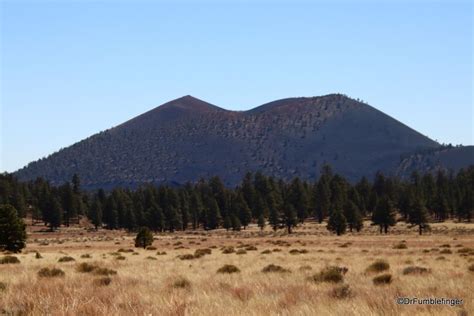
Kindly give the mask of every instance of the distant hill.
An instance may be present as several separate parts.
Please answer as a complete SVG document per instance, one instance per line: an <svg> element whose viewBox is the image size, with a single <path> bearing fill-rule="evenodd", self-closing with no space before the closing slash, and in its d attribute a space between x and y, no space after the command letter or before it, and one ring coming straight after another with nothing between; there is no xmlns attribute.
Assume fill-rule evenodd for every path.
<svg viewBox="0 0 474 316"><path fill-rule="evenodd" d="M228 186L236 185L247 171L260 170L266 174L286 179L296 176L311 180L317 178L320 168L326 163L351 180L357 180L362 176L372 177L378 169L391 175L409 168L400 167L401 159L421 150L434 150L441 145L370 106L340 94L331 94L326 96L306 98L289 98L268 103L248 111L228 111L190 96L186 96L169 102L111 129L101 132L47 157L31 163L15 173L20 179L27 180L42 176L57 184L70 180L75 172L79 174L85 187L90 188L122 186L135 186L145 182L179 184L218 174ZM454 167L474 163L472 159L463 160ZM450 166L450 157L440 159L440 164Z"/></svg>

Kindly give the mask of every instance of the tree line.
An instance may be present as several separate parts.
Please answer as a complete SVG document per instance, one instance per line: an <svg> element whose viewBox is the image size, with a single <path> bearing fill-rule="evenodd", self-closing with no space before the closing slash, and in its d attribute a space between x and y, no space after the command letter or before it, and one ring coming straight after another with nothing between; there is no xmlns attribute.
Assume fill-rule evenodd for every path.
<svg viewBox="0 0 474 316"><path fill-rule="evenodd" d="M30 216L33 222L44 222L52 230L78 222L80 217L87 216L96 228L136 230L140 227L147 227L156 232L196 229L210 230L220 228L231 230L245 229L250 223L257 223L260 228L269 225L275 230L286 229L290 234L294 227L310 219L322 222L327 220L327 228L338 235L350 231L359 231L363 226L364 219L369 219L379 227L381 233L387 233L398 219L418 227L420 234L429 228L429 222L456 219L460 221L471 221L474 205L474 165L455 174L443 172L420 174L415 171L407 181L377 173L371 182L365 177L356 183L350 183L342 176L333 172L329 166L323 166L319 180L311 183L297 177L288 182L268 176L260 172L246 174L236 188L226 188L218 176L178 187L143 185L134 190L117 187L109 192L100 189L94 192L82 191L78 174L62 186L53 186L42 178L27 182L20 182L10 174L0 175L0 204L11 204L20 218Z"/></svg>

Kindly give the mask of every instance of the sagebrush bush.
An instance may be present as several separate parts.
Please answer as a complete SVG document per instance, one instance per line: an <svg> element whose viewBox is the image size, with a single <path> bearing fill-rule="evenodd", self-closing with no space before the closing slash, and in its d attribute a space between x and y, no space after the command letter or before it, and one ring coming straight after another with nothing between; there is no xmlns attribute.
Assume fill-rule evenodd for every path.
<svg viewBox="0 0 474 316"><path fill-rule="evenodd" d="M17 257L8 255L5 256L1 258L0 259L0 264L19 264L20 262L20 261Z"/></svg>
<svg viewBox="0 0 474 316"><path fill-rule="evenodd" d="M275 272L280 273L286 273L291 271L278 265L272 264L270 264L268 265L262 269L262 272L267 273L271 273Z"/></svg>
<svg viewBox="0 0 474 316"><path fill-rule="evenodd" d="M226 264L217 270L217 273L236 273L240 272L240 269L234 265Z"/></svg>
<svg viewBox="0 0 474 316"><path fill-rule="evenodd" d="M96 286L107 286L111 284L112 280L112 278L105 276L106 277L102 277L95 279L94 278L93 284Z"/></svg>
<svg viewBox="0 0 474 316"><path fill-rule="evenodd" d="M233 246L227 246L223 248L222 253L225 254L230 254L235 252L235 250Z"/></svg>
<svg viewBox="0 0 474 316"><path fill-rule="evenodd" d="M299 269L301 271L313 270L312 269L312 267L308 265L302 265L304 266L300 266Z"/></svg>
<svg viewBox="0 0 474 316"><path fill-rule="evenodd" d="M390 267L389 263L384 260L380 260L382 259L378 260L377 260L370 265L366 270L368 272L380 272L388 270Z"/></svg>
<svg viewBox="0 0 474 316"><path fill-rule="evenodd" d="M373 278L373 282L375 285L379 285L390 284L392 281L392 275L390 274L381 274L383 275L379 275Z"/></svg>
<svg viewBox="0 0 474 316"><path fill-rule="evenodd" d="M40 259L43 258L41 254L38 252L36 252L35 257L36 259Z"/></svg>
<svg viewBox="0 0 474 316"><path fill-rule="evenodd" d="M330 296L337 299L341 299L348 298L353 296L353 293L348 284L343 284L345 285L340 285L333 288L330 292Z"/></svg>
<svg viewBox="0 0 474 316"><path fill-rule="evenodd" d="M404 274L402 275L420 274L426 274L432 272L428 269L423 267L415 266L411 266L404 268L402 272Z"/></svg>
<svg viewBox="0 0 474 316"><path fill-rule="evenodd" d="M152 251L157 250L157 247L153 246L150 246L146 247L146 250L151 250Z"/></svg>
<svg viewBox="0 0 474 316"><path fill-rule="evenodd" d="M0 282L0 292L5 291L7 287L6 283L4 282Z"/></svg>
<svg viewBox="0 0 474 316"><path fill-rule="evenodd" d="M59 258L58 262L62 263L65 262L71 262L76 260L73 257L69 256L62 256L64 257Z"/></svg>
<svg viewBox="0 0 474 316"><path fill-rule="evenodd" d="M133 253L134 251L133 249L129 249L121 248L116 252L123 253Z"/></svg>
<svg viewBox="0 0 474 316"><path fill-rule="evenodd" d="M96 265L84 262L82 263L81 263L76 267L76 271L82 273L89 273L93 271L99 267Z"/></svg>
<svg viewBox="0 0 474 316"><path fill-rule="evenodd" d="M293 255L298 254L305 254L309 252L305 249L292 249L288 252Z"/></svg>
<svg viewBox="0 0 474 316"><path fill-rule="evenodd" d="M192 254L182 254L184 255L180 255L177 257L181 260L190 260L195 259L195 256Z"/></svg>
<svg viewBox="0 0 474 316"><path fill-rule="evenodd" d="M449 248L452 246L449 244L443 244L439 246L442 248Z"/></svg>
<svg viewBox="0 0 474 316"><path fill-rule="evenodd" d="M145 258L148 260L156 260L158 259L152 256L149 256Z"/></svg>
<svg viewBox="0 0 474 316"><path fill-rule="evenodd" d="M117 260L126 260L126 257L125 257L121 255L117 256L114 258Z"/></svg>
<svg viewBox="0 0 474 316"><path fill-rule="evenodd" d="M49 278L58 277L63 277L65 276L65 272L62 270L58 268L43 268L38 271L38 276L41 277Z"/></svg>
<svg viewBox="0 0 474 316"><path fill-rule="evenodd" d="M199 258L206 255L210 255L212 252L213 251L209 248L206 248L202 249L196 249L194 255L195 258Z"/></svg>
<svg viewBox="0 0 474 316"><path fill-rule="evenodd" d="M263 251L262 250L261 254L270 254L271 252L272 251L268 249Z"/></svg>
<svg viewBox="0 0 474 316"><path fill-rule="evenodd" d="M458 251L457 252L461 254L465 254L469 253L474 252L474 250L472 248L464 247L465 248L458 249Z"/></svg>
<svg viewBox="0 0 474 316"><path fill-rule="evenodd" d="M400 243L395 245L394 244L393 249L406 249L408 248L406 244L407 243Z"/></svg>
<svg viewBox="0 0 474 316"><path fill-rule="evenodd" d="M257 247L256 247L252 245L250 246L245 247L245 250L248 251L257 251Z"/></svg>
<svg viewBox="0 0 474 316"><path fill-rule="evenodd" d="M168 254L164 251L160 252L159 250L156 254L157 255L165 255Z"/></svg>
<svg viewBox="0 0 474 316"><path fill-rule="evenodd" d="M468 268L468 269L470 272L474 272L474 264L471 264Z"/></svg>
<svg viewBox="0 0 474 316"><path fill-rule="evenodd" d="M84 259L88 259L93 257L89 254L82 254L80 257Z"/></svg>
<svg viewBox="0 0 474 316"><path fill-rule="evenodd" d="M99 275L109 276L110 275L116 275L117 273L117 271L115 270L101 267L97 267L93 272L94 274Z"/></svg>
<svg viewBox="0 0 474 316"><path fill-rule="evenodd" d="M187 279L183 277L179 277L173 282L172 286L175 288L178 288L187 289L191 287L191 282Z"/></svg>
<svg viewBox="0 0 474 316"><path fill-rule="evenodd" d="M343 282L344 277L342 271L340 267L330 266L325 268L318 273L309 278L311 280L315 282L319 282L338 283Z"/></svg>
<svg viewBox="0 0 474 316"><path fill-rule="evenodd" d="M243 249L240 249L236 251L236 254L239 255L247 254L247 251Z"/></svg>

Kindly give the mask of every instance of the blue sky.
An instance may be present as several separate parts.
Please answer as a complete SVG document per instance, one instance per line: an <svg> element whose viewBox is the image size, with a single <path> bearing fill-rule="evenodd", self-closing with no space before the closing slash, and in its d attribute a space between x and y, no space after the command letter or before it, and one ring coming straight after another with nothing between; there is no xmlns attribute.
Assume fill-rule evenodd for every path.
<svg viewBox="0 0 474 316"><path fill-rule="evenodd" d="M74 1L67 3L59 1L5 1L1 2L1 66L0 71L1 133L0 171L13 171L34 160L38 159L102 130L107 129L174 98L189 94L227 109L245 110L276 99L295 96L313 96L339 92L361 99L426 135L441 142L468 145L473 144L473 9L470 1L338 1L334 2L270 1L180 1L176 2L126 1Z"/></svg>

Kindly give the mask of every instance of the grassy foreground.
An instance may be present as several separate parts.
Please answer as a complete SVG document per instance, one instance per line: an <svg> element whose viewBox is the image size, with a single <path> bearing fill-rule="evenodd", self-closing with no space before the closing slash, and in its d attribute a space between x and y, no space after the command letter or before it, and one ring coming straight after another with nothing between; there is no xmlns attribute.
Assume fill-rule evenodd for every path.
<svg viewBox="0 0 474 316"><path fill-rule="evenodd" d="M65 315L336 315L469 315L474 313L474 226L451 223L434 224L430 235L419 236L400 222L388 236L379 236L375 227L366 228L360 233L338 237L327 233L324 225L308 223L298 227L290 237L282 231L275 233L267 229L261 233L255 226L238 233L222 231L195 232L155 235L154 248L146 250L133 247L133 237L123 232L89 232L80 228L71 228L60 233L31 233L27 247L21 254L15 255L21 262L0 264L0 314ZM441 298L457 298L465 300L463 306L435 305L396 305L396 297ZM329 266L339 267L334 273L322 276L318 273ZM379 264L372 268L368 267L380 258L390 265ZM65 273L46 271L42 268L59 269ZM234 265L240 271L228 267L216 272L225 265ZM268 272L261 271L271 264L281 266L267 268ZM391 275L380 277L376 285L372 279L387 274ZM64 257L72 257L75 261L67 261Z"/></svg>

